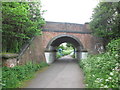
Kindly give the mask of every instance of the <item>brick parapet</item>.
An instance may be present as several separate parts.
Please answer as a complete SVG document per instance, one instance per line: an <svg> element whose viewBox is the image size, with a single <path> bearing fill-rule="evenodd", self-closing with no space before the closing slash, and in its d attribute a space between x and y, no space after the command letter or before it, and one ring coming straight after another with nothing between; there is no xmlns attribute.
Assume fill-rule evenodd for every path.
<svg viewBox="0 0 120 90"><path fill-rule="evenodd" d="M72 31L75 30L73 31L86 32L90 32L91 31L89 27L89 24L82 24L68 23L54 22L46 22L46 25L42 28L45 29L53 30L51 29L56 30L61 30L68 31Z"/></svg>

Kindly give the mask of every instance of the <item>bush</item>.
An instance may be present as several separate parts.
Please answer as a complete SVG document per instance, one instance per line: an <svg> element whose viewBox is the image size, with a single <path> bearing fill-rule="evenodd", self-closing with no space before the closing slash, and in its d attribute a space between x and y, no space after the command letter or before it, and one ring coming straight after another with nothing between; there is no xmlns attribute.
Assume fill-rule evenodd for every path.
<svg viewBox="0 0 120 90"><path fill-rule="evenodd" d="M56 57L59 58L60 58L66 55L70 55L73 51L69 50L63 50L61 53L61 55L58 51Z"/></svg>
<svg viewBox="0 0 120 90"><path fill-rule="evenodd" d="M118 55L120 52L120 37L119 39L113 40L107 45L107 48L111 55Z"/></svg>
<svg viewBox="0 0 120 90"><path fill-rule="evenodd" d="M61 58L63 56L58 52L57 51L56 58Z"/></svg>
<svg viewBox="0 0 120 90"><path fill-rule="evenodd" d="M6 52L19 53L21 49L24 45L24 44L29 42L29 41L33 36L40 35L41 33L41 28L45 22L43 18L42 17L43 11L41 11L41 3L37 2L2 2L2 31L1 30L0 32L2 32L2 47L3 45L2 50L4 52Z"/></svg>
<svg viewBox="0 0 120 90"><path fill-rule="evenodd" d="M25 65L20 66L16 66L12 68L4 67L2 67L3 72L2 73L2 80L3 88L17 88L21 86L23 81L28 80L32 78L35 72L48 65L44 62L43 62L39 64L35 64L34 62L34 64L30 62Z"/></svg>
<svg viewBox="0 0 120 90"><path fill-rule="evenodd" d="M73 52L70 50L63 50L63 55L66 56L64 55L68 55Z"/></svg>
<svg viewBox="0 0 120 90"><path fill-rule="evenodd" d="M118 45L118 41L119 43L120 39L112 41L108 46L107 46L109 50L106 53L97 55L91 55L87 57L89 58L80 61L80 67L82 67L85 75L85 79L86 87L91 88L118 88L119 83L118 79L119 75L119 68L118 70L119 65L119 61L118 48L119 50ZM114 41L114 46L113 44ZM115 47L112 47L113 46Z"/></svg>

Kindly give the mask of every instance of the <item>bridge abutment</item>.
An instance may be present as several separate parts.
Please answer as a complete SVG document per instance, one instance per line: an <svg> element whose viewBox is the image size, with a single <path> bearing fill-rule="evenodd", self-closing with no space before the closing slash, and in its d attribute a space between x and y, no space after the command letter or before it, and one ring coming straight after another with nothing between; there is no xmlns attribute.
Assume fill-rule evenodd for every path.
<svg viewBox="0 0 120 90"><path fill-rule="evenodd" d="M49 64L53 63L56 59L56 52L51 51L47 52L49 51L45 52L45 55L46 63Z"/></svg>
<svg viewBox="0 0 120 90"><path fill-rule="evenodd" d="M102 39L94 36L91 34L91 30L89 29L88 24L81 24L68 23L52 22L47 22L45 26L43 28L42 35L38 36L32 41L30 45L22 56L20 60L20 64L23 63L30 62L28 61L37 62L45 61L50 64L54 62L55 59L56 61L56 46L57 48L60 44L65 42L70 43L74 45L76 50L74 51L76 52L75 55L76 56L75 58L79 60L82 59L84 59L87 55L87 54L86 52L82 52L83 49L85 49L89 52L88 53L95 54L97 54L98 53L96 44L99 43L102 45Z"/></svg>
<svg viewBox="0 0 120 90"><path fill-rule="evenodd" d="M61 34L61 35L56 36L54 37L49 41L45 51L46 62L49 64L53 63L56 59L56 54L57 50L56 50L59 45L65 42L67 43L71 43L74 47L76 49L75 52L75 57L76 55L75 59L80 60L81 58L81 50L84 49L83 45L82 44L79 40L79 39L72 35Z"/></svg>
<svg viewBox="0 0 120 90"><path fill-rule="evenodd" d="M53 63L56 59L56 52L57 52L55 48L56 47L50 46L49 45L48 49L46 49L44 53L45 55L46 62L49 64Z"/></svg>

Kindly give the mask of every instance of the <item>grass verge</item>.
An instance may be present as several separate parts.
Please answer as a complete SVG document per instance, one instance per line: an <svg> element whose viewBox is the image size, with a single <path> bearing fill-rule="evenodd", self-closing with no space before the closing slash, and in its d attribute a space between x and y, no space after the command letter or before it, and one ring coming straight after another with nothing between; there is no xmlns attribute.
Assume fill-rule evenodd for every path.
<svg viewBox="0 0 120 90"><path fill-rule="evenodd" d="M26 65L16 66L12 68L4 67L2 67L2 87L5 88L18 88L22 86L24 82L24 81L29 80L34 76L35 72L43 68L44 67L48 66L49 65L44 62L42 62L39 64L28 62L30 63L24 64Z"/></svg>

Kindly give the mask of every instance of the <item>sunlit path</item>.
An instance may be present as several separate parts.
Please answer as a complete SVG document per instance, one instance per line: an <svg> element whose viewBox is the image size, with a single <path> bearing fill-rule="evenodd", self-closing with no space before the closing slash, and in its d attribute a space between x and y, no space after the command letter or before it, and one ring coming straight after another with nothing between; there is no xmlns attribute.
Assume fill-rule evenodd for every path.
<svg viewBox="0 0 120 90"><path fill-rule="evenodd" d="M43 72L39 73L35 79L31 80L31 82L29 82L29 84L24 88L84 88L83 79L83 77L81 69L80 69L78 64L76 60L75 60L69 56L64 56L66 57L63 57L58 60L51 65L48 69Z"/></svg>

